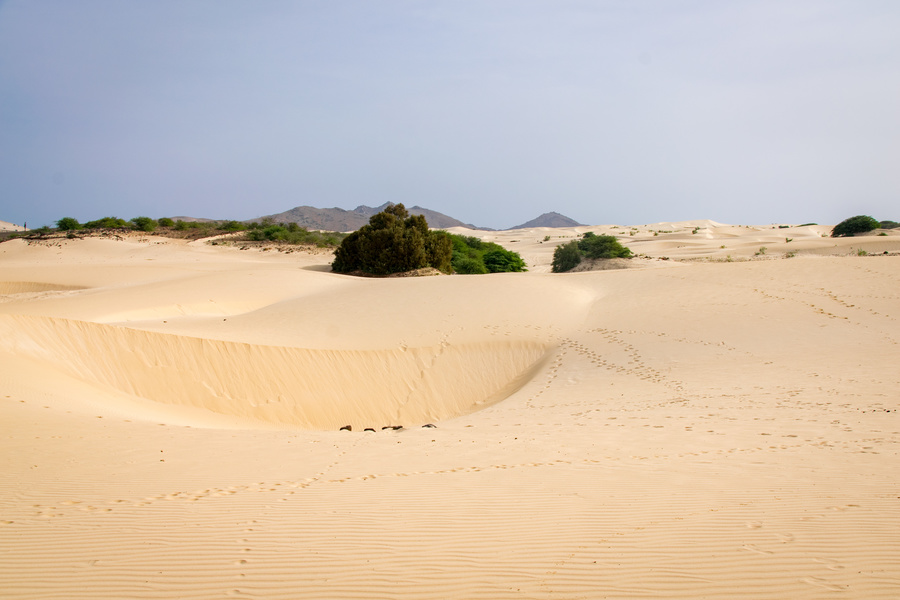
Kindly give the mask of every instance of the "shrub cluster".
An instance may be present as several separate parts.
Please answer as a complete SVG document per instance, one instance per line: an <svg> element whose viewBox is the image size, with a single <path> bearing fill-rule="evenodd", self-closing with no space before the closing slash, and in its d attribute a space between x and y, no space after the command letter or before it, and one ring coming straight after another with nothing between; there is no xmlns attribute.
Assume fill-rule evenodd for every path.
<svg viewBox="0 0 900 600"><path fill-rule="evenodd" d="M347 236L336 250L332 268L336 272L347 273L358 271L374 275L386 275L431 267L446 273L451 272L452 246L450 235L445 232L430 231L423 215L410 215L403 204L393 204L383 211L372 216L368 224Z"/></svg>
<svg viewBox="0 0 900 600"><path fill-rule="evenodd" d="M574 240L555 249L552 264L552 272L559 273L568 271L576 267L581 262L582 258L600 259L623 258L631 258L632 254L631 250L621 245L614 236L598 236L592 232L586 232L580 240Z"/></svg>
<svg viewBox="0 0 900 600"><path fill-rule="evenodd" d="M451 235L452 243L452 265L454 272L461 274L479 274L503 272L521 272L526 270L525 262L518 253L507 250L494 242L485 242L472 236Z"/></svg>
<svg viewBox="0 0 900 600"><path fill-rule="evenodd" d="M57 229L61 231L72 231L84 229L130 229L148 232L153 231L159 223L155 220L148 217L142 216L136 217L128 221L112 216L80 224L77 219L70 217L64 217L56 222Z"/></svg>
<svg viewBox="0 0 900 600"><path fill-rule="evenodd" d="M834 227L830 237L835 237L852 236L856 234L871 231L880 227L880 223L872 217L864 215L858 215L844 220Z"/></svg>
<svg viewBox="0 0 900 600"><path fill-rule="evenodd" d="M224 223L221 227L226 231L238 231L248 229L244 238L250 241L269 241L300 245L315 245L319 247L335 247L347 236L341 233L310 231L294 222L286 223L276 223L266 220L260 223L251 223L247 229L242 223L231 221Z"/></svg>
<svg viewBox="0 0 900 600"><path fill-rule="evenodd" d="M341 233L309 231L295 223L285 223L277 224L270 220L264 220L260 223L253 222L248 225L239 221L194 221L174 220L166 217L155 220L148 217L136 217L128 221L115 217L107 217L82 224L72 217L64 217L56 222L57 230L69 232L70 238L76 230L117 229L127 229L136 231L153 232L159 227L165 229L165 234L172 235L174 231L179 233L178 237L200 238L227 233L248 232L237 240L249 241L268 241L300 245L314 245L320 247L336 247L346 235ZM39 234L50 233L49 228L34 231Z"/></svg>

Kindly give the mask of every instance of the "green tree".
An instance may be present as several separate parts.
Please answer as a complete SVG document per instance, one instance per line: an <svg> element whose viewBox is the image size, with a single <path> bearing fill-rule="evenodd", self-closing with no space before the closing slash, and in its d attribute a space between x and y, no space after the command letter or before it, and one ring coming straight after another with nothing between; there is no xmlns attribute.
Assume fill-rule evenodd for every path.
<svg viewBox="0 0 900 600"><path fill-rule="evenodd" d="M451 237L449 233L442 231L435 231L430 233L425 239L426 262L433 267L445 273L452 272L452 255L453 245Z"/></svg>
<svg viewBox="0 0 900 600"><path fill-rule="evenodd" d="M69 217L64 217L56 222L57 228L62 231L69 231L81 229L82 225L75 218Z"/></svg>
<svg viewBox="0 0 900 600"><path fill-rule="evenodd" d="M139 216L129 220L134 229L141 231L148 232L152 232L157 226L157 221L148 217L144 216Z"/></svg>
<svg viewBox="0 0 900 600"><path fill-rule="evenodd" d="M552 272L557 273L567 272L576 267L582 261L582 254L579 248L579 242L575 241L570 242L556 247L552 262Z"/></svg>
<svg viewBox="0 0 900 600"><path fill-rule="evenodd" d="M161 227L172 227L176 224L175 223L172 218L165 217L158 219L158 225Z"/></svg>
<svg viewBox="0 0 900 600"><path fill-rule="evenodd" d="M336 251L332 267L333 271L345 273L359 271L375 275L387 275L392 273L405 272L431 266L448 272L452 254L452 242L443 238L443 233L430 231L423 215L410 215L403 204L393 204L370 218L369 223L346 237Z"/></svg>
<svg viewBox="0 0 900 600"><path fill-rule="evenodd" d="M862 215L858 215L844 220L834 227L832 231L831 237L835 237L852 236L858 233L864 233L879 228L879 222L870 216Z"/></svg>

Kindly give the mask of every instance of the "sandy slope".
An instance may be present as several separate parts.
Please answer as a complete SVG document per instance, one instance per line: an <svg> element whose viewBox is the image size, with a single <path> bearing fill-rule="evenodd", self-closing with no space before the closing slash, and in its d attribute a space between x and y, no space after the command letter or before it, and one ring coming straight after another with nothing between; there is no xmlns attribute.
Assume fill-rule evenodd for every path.
<svg viewBox="0 0 900 600"><path fill-rule="evenodd" d="M21 226L3 221L0 221L0 231L22 231L25 229Z"/></svg>
<svg viewBox="0 0 900 600"><path fill-rule="evenodd" d="M156 238L0 244L0 553L0 598L895 598L900 596L900 494L898 490L900 257L874 254L900 251L900 234L832 240L824 227L740 227L697 221L620 227L475 232L520 252L531 267L529 274L384 280L356 279L328 273L329 255L247 251ZM625 270L550 275L552 248L588 230L619 235L640 257Z"/></svg>

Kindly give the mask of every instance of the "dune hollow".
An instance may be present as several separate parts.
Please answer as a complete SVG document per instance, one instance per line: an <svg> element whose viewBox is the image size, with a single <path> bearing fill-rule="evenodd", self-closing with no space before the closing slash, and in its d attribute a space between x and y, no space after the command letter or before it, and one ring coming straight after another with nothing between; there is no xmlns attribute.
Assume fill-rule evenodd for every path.
<svg viewBox="0 0 900 600"><path fill-rule="evenodd" d="M466 414L500 400L517 390L542 363L550 346L531 340L482 342L374 350L324 350L250 344L161 333L62 318L5 315L0 318L0 335L7 350L42 361L48 369L129 395L159 403L192 407L238 418L251 425L327 430L349 425L356 430L402 425L414 426Z"/></svg>

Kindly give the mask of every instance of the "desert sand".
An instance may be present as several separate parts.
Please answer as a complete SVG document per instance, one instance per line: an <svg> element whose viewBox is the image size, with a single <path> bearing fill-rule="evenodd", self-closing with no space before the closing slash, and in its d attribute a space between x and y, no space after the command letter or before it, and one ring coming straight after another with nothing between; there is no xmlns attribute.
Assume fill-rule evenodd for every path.
<svg viewBox="0 0 900 600"><path fill-rule="evenodd" d="M900 598L900 231L834 240L828 227L731 226L705 220L671 223L467 233L521 252L529 273L362 280L329 272L330 253L263 251L146 236L1 243L0 253L0 598L164 598L885 598ZM623 269L550 274L553 248L587 231L615 234L638 255Z"/></svg>
<svg viewBox="0 0 900 600"><path fill-rule="evenodd" d="M15 231L25 231L24 227L11 223L4 221L0 221L0 232Z"/></svg>

